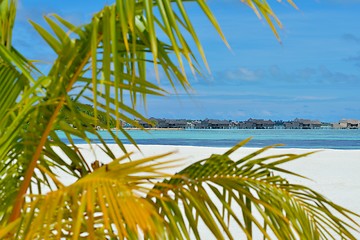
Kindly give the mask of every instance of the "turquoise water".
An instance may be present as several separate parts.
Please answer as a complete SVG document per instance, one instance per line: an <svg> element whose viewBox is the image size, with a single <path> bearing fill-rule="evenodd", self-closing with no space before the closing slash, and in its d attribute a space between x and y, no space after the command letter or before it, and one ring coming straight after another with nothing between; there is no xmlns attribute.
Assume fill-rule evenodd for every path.
<svg viewBox="0 0 360 240"><path fill-rule="evenodd" d="M240 141L250 137L254 138L247 145L247 147L260 147L280 143L286 145L283 147L300 148L316 148L339 149L360 149L360 130L326 129L311 129L307 130L299 129L226 129L222 130L151 130L147 132L136 130L128 130L129 134L135 139L138 144L155 145L174 145L197 146L222 147L229 147L234 145ZM105 139L107 143L114 143L109 133L105 131L100 131L101 136ZM119 137L126 143L130 143L120 132ZM75 140L76 143L81 143L81 140Z"/></svg>

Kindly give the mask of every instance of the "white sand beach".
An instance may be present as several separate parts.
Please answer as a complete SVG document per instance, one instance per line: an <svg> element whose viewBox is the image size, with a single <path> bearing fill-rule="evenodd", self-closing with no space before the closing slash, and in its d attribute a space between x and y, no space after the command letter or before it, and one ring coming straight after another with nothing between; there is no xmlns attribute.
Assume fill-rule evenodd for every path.
<svg viewBox="0 0 360 240"><path fill-rule="evenodd" d="M360 214L360 150L341 150L317 149L318 152L306 157L286 164L284 168L295 172L311 179L312 180L303 179L288 175L288 179L295 183L299 183L310 187L329 198L334 202L355 212ZM209 156L214 153L224 153L228 148L182 146L146 145L140 145L141 153L132 145L126 145L128 151L134 152L133 159L137 159L146 156L150 156L170 152L177 152L166 159L184 159L183 166L176 169L169 170L169 173L174 173L191 163ZM88 145L79 145L85 157L91 162L96 159L104 163L111 161L98 147L94 147L96 158ZM277 148L279 149L272 149L264 153L265 155L287 153L305 153L315 150L301 149ZM250 153L257 150L256 148L242 148L231 155L232 159L237 159ZM120 149L117 149L116 145L110 145L119 157L123 154ZM356 235L360 238L360 235Z"/></svg>

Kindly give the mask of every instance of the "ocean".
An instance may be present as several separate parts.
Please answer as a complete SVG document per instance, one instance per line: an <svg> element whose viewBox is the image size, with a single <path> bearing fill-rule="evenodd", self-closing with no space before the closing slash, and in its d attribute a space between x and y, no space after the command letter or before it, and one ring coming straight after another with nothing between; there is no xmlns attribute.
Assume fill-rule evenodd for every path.
<svg viewBox="0 0 360 240"><path fill-rule="evenodd" d="M194 146L221 147L230 147L247 138L252 137L252 139L245 147L262 147L274 144L282 144L287 148L308 148L313 149L317 148L334 149L360 149L360 130L354 129L307 129L242 129L200 130L186 129L184 130L150 130L146 132L138 130L129 130L128 132L135 140L138 144L149 145L171 145ZM108 132L104 131L98 131L107 143L115 143ZM118 135L125 144L130 143L123 134L119 132ZM82 140L74 138L75 143L84 143ZM59 132L60 137L65 140L65 136Z"/></svg>

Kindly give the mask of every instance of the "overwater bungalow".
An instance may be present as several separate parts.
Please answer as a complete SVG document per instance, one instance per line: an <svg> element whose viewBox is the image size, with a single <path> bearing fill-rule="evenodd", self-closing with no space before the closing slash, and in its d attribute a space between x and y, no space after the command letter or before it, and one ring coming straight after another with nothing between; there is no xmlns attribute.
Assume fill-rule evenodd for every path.
<svg viewBox="0 0 360 240"><path fill-rule="evenodd" d="M239 128L244 129L273 129L275 125L275 124L272 120L254 119L251 118L246 121L239 123Z"/></svg>
<svg viewBox="0 0 360 240"><path fill-rule="evenodd" d="M359 120L349 119L342 119L344 120L340 120L338 123L334 123L332 126L337 129L360 129L360 122Z"/></svg>
<svg viewBox="0 0 360 240"><path fill-rule="evenodd" d="M184 128L184 129L188 127L188 123L187 120L183 119L168 119L150 118L151 121L155 122L155 123L154 127L159 128Z"/></svg>
<svg viewBox="0 0 360 240"><path fill-rule="evenodd" d="M206 120L193 121L192 124L195 129L229 129L232 125L230 121L226 120L204 119Z"/></svg>
<svg viewBox="0 0 360 240"><path fill-rule="evenodd" d="M208 121L208 127L211 129L229 129L230 127L230 121L226 120L215 120L211 119L209 120Z"/></svg>
<svg viewBox="0 0 360 240"><path fill-rule="evenodd" d="M286 129L320 129L322 125L322 123L321 122L317 120L299 119L296 118L294 121L285 122L284 124Z"/></svg>

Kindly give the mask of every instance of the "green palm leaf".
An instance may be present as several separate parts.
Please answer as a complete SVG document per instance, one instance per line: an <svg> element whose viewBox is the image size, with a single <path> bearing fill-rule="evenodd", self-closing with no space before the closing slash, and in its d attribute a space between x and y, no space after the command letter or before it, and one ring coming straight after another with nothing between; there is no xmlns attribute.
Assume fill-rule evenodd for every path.
<svg viewBox="0 0 360 240"><path fill-rule="evenodd" d="M140 100L146 105L146 95L167 95L165 90L148 78L147 69L154 69L159 80L169 82L176 92L180 87L187 91L191 88L186 72L201 73L202 63L195 58L198 54L208 69L204 50L184 6L187 1L141 0L136 1L118 0L113 5L105 7L95 15L88 24L77 26L55 14L44 18L49 27L30 22L38 33L53 50L57 56L48 73L42 73L12 46L11 40L16 11L16 0L0 0L0 238L103 238L108 237L157 239L161 238L178 239L203 236L197 227L203 222L216 238L233 238L233 232L228 228L230 223L235 223L249 240L256 229L266 238L295 239L316 239L337 236L347 239L354 239L350 231L357 225L352 221L353 213L329 201L319 194L303 186L292 184L276 173L294 174L278 165L305 155L288 154L265 157L257 156L270 148L265 148L236 161L230 160L229 155L245 144L248 140L239 144L223 155L215 155L192 165L173 176L161 173L169 162L158 162L159 156L131 162L116 158L110 147L93 126L99 126L107 130L121 150L126 153L126 148L111 127L124 134L132 144L137 144L121 126L120 121L140 127L136 120L150 121L137 110ZM113 162L100 168L92 168L75 142L75 137L91 144L90 134L96 139L100 147ZM278 39L277 27L282 25L266 1L246 0L245 3L266 20ZM192 0L198 5L227 45L219 25L204 0ZM66 187L55 173L64 174L78 181ZM66 140L59 138L59 132L65 134ZM165 77L160 79L160 71Z"/></svg>
<svg viewBox="0 0 360 240"><path fill-rule="evenodd" d="M282 168L278 165L309 155L288 154L262 157L257 156L270 148L267 147L235 161L229 158L229 152L222 155L214 155L191 165L178 173L174 177L155 186L156 191L161 191L168 201L155 200L156 206L165 219L175 219L181 223L175 225L177 233L185 234L186 229L180 226L185 225L192 230L197 239L201 239L201 233L197 227L202 221L212 233L216 239L222 239L226 236L230 239L235 239L234 233L229 231L229 223L237 225L248 239L252 239L255 228L267 239L272 239L272 234L278 239L324 239L331 238L356 239L348 229L356 230L360 226L351 218L360 216L333 203L320 194L304 186L292 184L284 178L277 174L277 172L285 172L289 174L299 176ZM168 204L178 210L168 211ZM182 212L186 219L180 218L178 212ZM230 152L236 151L237 146L230 150ZM239 209L238 213L233 209Z"/></svg>
<svg viewBox="0 0 360 240"><path fill-rule="evenodd" d="M160 239L164 234L165 228L163 221L157 213L155 207L144 196L148 191L147 182L169 176L160 172L162 169L170 167L169 162L158 163L153 161L169 155L166 154L131 162L125 161L128 156L118 159L100 168L71 185L67 187L62 187L45 195L29 195L32 201L25 205L24 214L17 233L12 233L21 239L52 238L71 238L78 239L80 235L85 238L96 239L105 239L106 237L135 238L145 234L152 239ZM155 193L155 197L160 196Z"/></svg>
<svg viewBox="0 0 360 240"><path fill-rule="evenodd" d="M352 219L360 216L333 203L318 193L304 186L292 184L272 170L275 165L277 169L282 170L279 164L297 159L306 155L285 154L281 156L258 157L259 151L234 161L226 155L214 155L191 165L173 176L161 172L171 167L172 162L160 160L168 154L128 162L125 156L99 168L68 187L60 186L59 190L43 195L28 195L32 201L25 205L24 213L21 220L16 227L2 228L3 234L13 234L25 239L42 238L102 238L111 237L137 239L143 237L147 239L188 239L192 236L198 239L205 237L200 227L203 223L217 239L236 239L241 235L251 240L257 230L266 239L339 239L355 239L350 230L355 230L360 226ZM238 231L233 232L229 226L238 225ZM167 180L154 183L164 178Z"/></svg>

